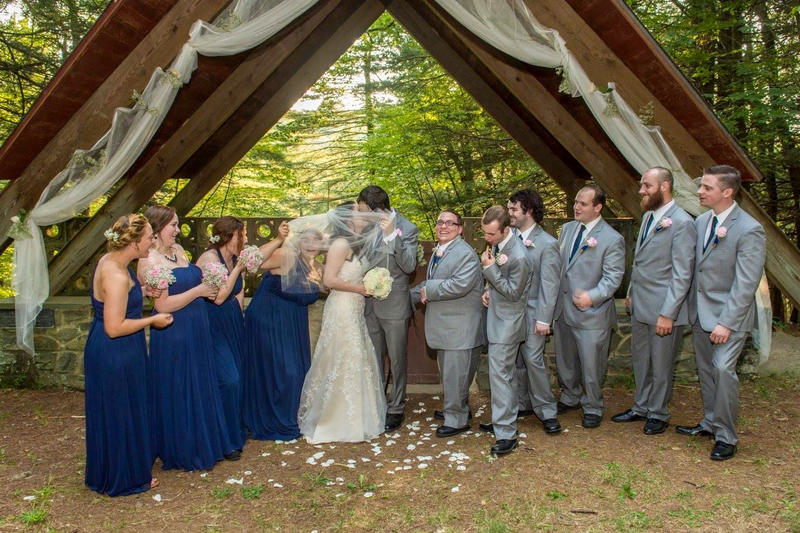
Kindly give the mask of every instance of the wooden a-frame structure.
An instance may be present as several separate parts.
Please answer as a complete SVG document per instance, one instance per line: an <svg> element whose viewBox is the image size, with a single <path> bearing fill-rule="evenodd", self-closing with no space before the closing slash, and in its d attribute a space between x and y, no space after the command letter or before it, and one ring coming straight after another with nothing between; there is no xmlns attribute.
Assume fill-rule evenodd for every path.
<svg viewBox="0 0 800 533"><path fill-rule="evenodd" d="M322 0L273 38L249 51L230 57L199 57L199 68L183 89L150 145L124 177L108 202L49 263L51 294L58 294L104 242L103 232L115 217L142 207L168 178L192 178L171 203L180 215L185 215L386 9L390 12L546 171L571 196L591 176L629 213L639 219L638 176L598 125L581 99L559 93L560 78L556 72L523 64L494 49L464 29L431 0ZM9 217L23 208L31 209L46 185L66 164L75 149L90 147L109 127L114 108L127 105L133 89L142 90L155 67L166 67L187 39L189 27L197 19L212 20L230 0L118 0L111 3L0 150L0 179L13 179L0 196L0 251L8 246ZM634 110L652 104L655 120L688 173L698 175L704 166L725 163L739 168L747 182L761 179L760 172L673 63L621 0L524 1L539 22L558 31L596 85L612 82ZM796 304L800 304L800 252L744 190L738 202L761 222L767 233L767 272L772 282Z"/></svg>

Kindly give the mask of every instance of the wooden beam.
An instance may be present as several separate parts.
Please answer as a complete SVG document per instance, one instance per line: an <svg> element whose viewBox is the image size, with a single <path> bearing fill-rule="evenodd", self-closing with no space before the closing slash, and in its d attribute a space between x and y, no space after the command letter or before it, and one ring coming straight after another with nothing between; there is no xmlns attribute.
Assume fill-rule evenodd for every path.
<svg viewBox="0 0 800 533"><path fill-rule="evenodd" d="M375 0L365 1L358 11L338 28L314 54L298 64L286 62L254 93L252 98L236 112L236 116L222 127L195 155L186 165L193 168L191 180L176 196L170 204L178 213L186 214L209 192L231 167L235 165L291 107L369 27L384 11L383 3Z"/></svg>
<svg viewBox="0 0 800 533"><path fill-rule="evenodd" d="M114 218L136 209L148 200L167 178L174 175L185 162L253 93L264 81L279 70L284 77L295 70L302 70L305 62L318 50L325 47L325 43L340 26L348 26L353 18L359 20L370 7L374 7L377 3L354 0L321 0L302 20L295 22L274 39L252 51L242 63L173 135L131 176L120 190L73 238L50 265L51 294L58 293L91 255L102 245L103 233Z"/></svg>
<svg viewBox="0 0 800 533"><path fill-rule="evenodd" d="M230 0L180 0L144 38L73 115L22 172L0 195L0 213L16 214L20 208L31 209L50 180L65 167L74 151L79 148L87 148L94 144L110 126L114 110L118 107L127 106L133 89L143 90L156 67L165 67L175 56L187 39L191 25L198 19L212 20ZM0 217L0 238L4 237L10 228L9 217Z"/></svg>
<svg viewBox="0 0 800 533"><path fill-rule="evenodd" d="M387 9L406 29L442 66L515 140L567 194L574 194L590 177L570 154L566 152L541 124L520 107L514 108L511 95L498 90L485 81L456 50L446 42L434 27L406 1L396 1L389 4Z"/></svg>
<svg viewBox="0 0 800 533"><path fill-rule="evenodd" d="M462 46L473 56L467 59L475 69L487 69L537 121L546 127L553 136L593 177L597 183L630 213L637 217L641 216L640 200L636 188L630 185L640 178L630 166L621 162L617 150L609 149L607 137L602 145L587 128L598 129L595 121L579 120L564 108L565 104L577 105L576 99L558 98L552 93L558 88L546 87L537 78L537 70L508 59L492 50L435 6L430 5L429 0L415 0L410 2L421 15L435 25L442 38L452 46Z"/></svg>

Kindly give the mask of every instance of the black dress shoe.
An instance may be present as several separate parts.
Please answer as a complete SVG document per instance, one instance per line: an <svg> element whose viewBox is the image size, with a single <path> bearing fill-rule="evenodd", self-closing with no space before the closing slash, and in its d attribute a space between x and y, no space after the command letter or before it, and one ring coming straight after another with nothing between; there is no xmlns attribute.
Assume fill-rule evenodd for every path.
<svg viewBox="0 0 800 533"><path fill-rule="evenodd" d="M517 418L521 418L529 416L534 414L534 411L531 409L527 409L525 410L519 410L518 413Z"/></svg>
<svg viewBox="0 0 800 533"><path fill-rule="evenodd" d="M435 410L434 413L434 417L435 419L444 420L445 418L444 411L442 410ZM471 410L469 410L468 413L468 418L470 421L473 417L473 414Z"/></svg>
<svg viewBox="0 0 800 533"><path fill-rule="evenodd" d="M446 425L442 425L437 428L436 432L436 436L442 438L450 437L469 430L471 426L467 425L461 428L454 428Z"/></svg>
<svg viewBox="0 0 800 533"><path fill-rule="evenodd" d="M683 435L691 436L714 437L713 433L706 430L702 428L703 427L699 424L695 426L682 426L680 425L676 426L676 432Z"/></svg>
<svg viewBox="0 0 800 533"><path fill-rule="evenodd" d="M561 432L562 428L557 418L550 418L542 421L543 426L546 433L553 434Z"/></svg>
<svg viewBox="0 0 800 533"><path fill-rule="evenodd" d="M657 419L653 418L648 418L644 427L643 431L645 435L654 435L663 433L669 425L667 421Z"/></svg>
<svg viewBox="0 0 800 533"><path fill-rule="evenodd" d="M571 410L579 409L580 405L579 404L575 405L568 405L558 400L557 405L557 413L559 414L563 414Z"/></svg>
<svg viewBox="0 0 800 533"><path fill-rule="evenodd" d="M595 428L599 426L602 419L602 415L590 414L584 414L582 421L582 426L586 428Z"/></svg>
<svg viewBox="0 0 800 533"><path fill-rule="evenodd" d="M480 423L479 426L480 430L484 432L490 433L494 434L493 425L490 423Z"/></svg>
<svg viewBox="0 0 800 533"><path fill-rule="evenodd" d="M495 443L491 448L491 453L494 455L504 455L509 453L515 449L518 445L518 439L498 439Z"/></svg>
<svg viewBox="0 0 800 533"><path fill-rule="evenodd" d="M224 459L230 461L236 461L240 459L241 457L241 450L233 450L233 451L229 453L224 455Z"/></svg>
<svg viewBox="0 0 800 533"><path fill-rule="evenodd" d="M385 431L392 431L400 427L404 419L404 414L397 414L387 413L385 421Z"/></svg>
<svg viewBox="0 0 800 533"><path fill-rule="evenodd" d="M625 411L615 415L610 419L614 422L631 422L640 420L644 420L646 417L639 414L635 412L631 409Z"/></svg>
<svg viewBox="0 0 800 533"><path fill-rule="evenodd" d="M715 445L710 455L710 459L718 461L726 460L732 458L735 454L736 449L736 445L729 444L719 440L715 442Z"/></svg>

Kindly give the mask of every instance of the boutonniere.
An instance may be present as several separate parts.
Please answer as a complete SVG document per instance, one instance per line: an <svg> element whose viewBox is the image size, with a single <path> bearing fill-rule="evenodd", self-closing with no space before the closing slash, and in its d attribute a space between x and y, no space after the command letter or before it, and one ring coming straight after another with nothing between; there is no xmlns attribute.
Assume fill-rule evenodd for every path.
<svg viewBox="0 0 800 533"><path fill-rule="evenodd" d="M662 229L669 228L672 224L672 219L668 217L662 217L659 221L656 226L655 231L659 231Z"/></svg>
<svg viewBox="0 0 800 533"><path fill-rule="evenodd" d="M402 229L397 228L396 231L396 236L402 238L403 234L401 230Z"/></svg>
<svg viewBox="0 0 800 533"><path fill-rule="evenodd" d="M535 248L534 243L529 239L525 239L524 242L525 247L530 248Z"/></svg>
<svg viewBox="0 0 800 533"><path fill-rule="evenodd" d="M508 260L508 258L506 254L501 254L496 257L495 261L498 266L501 266L505 264Z"/></svg>
<svg viewBox="0 0 800 533"><path fill-rule="evenodd" d="M715 229L715 236L713 244L715 248L719 242L719 240L725 238L727 234L727 228L721 226Z"/></svg>
<svg viewBox="0 0 800 533"><path fill-rule="evenodd" d="M592 237L589 237L584 243L580 250L581 254L582 253L584 252L586 248L593 248L597 246L598 242L596 238Z"/></svg>
<svg viewBox="0 0 800 533"><path fill-rule="evenodd" d="M439 258L443 257L444 251L443 249L439 249L441 248L437 245L435 248L434 252L437 258L438 257Z"/></svg>

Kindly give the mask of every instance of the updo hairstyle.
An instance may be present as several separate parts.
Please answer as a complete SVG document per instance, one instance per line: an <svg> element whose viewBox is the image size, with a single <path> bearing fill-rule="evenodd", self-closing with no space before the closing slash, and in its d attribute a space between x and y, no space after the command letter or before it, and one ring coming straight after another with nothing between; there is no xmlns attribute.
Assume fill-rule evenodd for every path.
<svg viewBox="0 0 800 533"><path fill-rule="evenodd" d="M118 218L106 233L107 242L106 247L109 252L121 250L125 248L132 243L138 243L143 237L149 222L146 217L140 214L129 214Z"/></svg>

